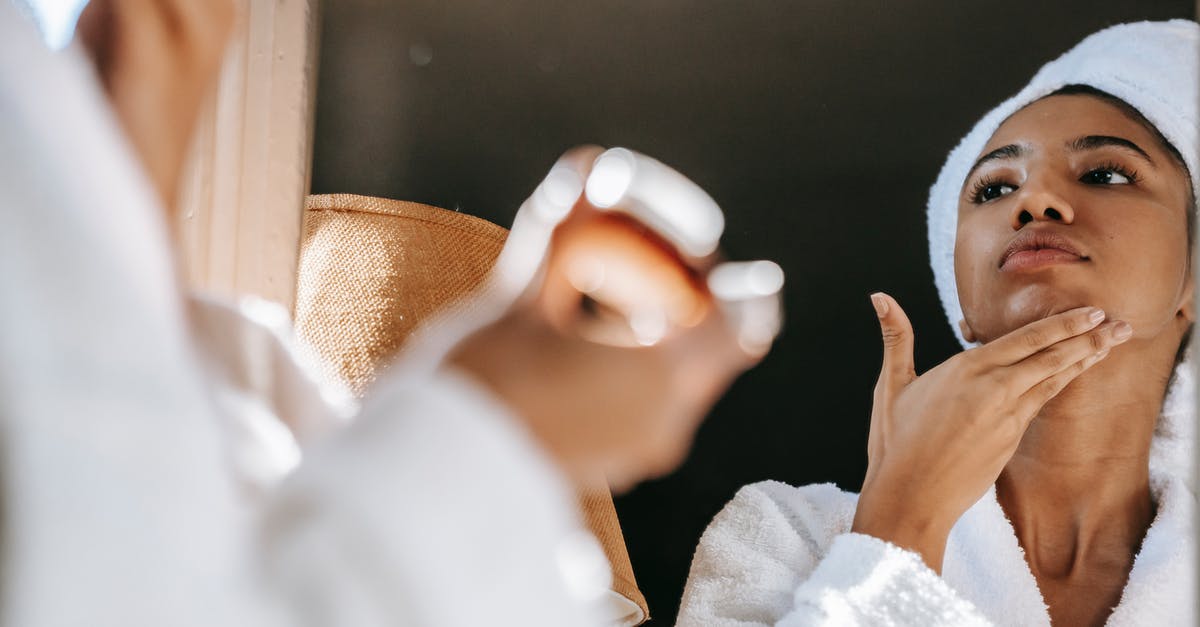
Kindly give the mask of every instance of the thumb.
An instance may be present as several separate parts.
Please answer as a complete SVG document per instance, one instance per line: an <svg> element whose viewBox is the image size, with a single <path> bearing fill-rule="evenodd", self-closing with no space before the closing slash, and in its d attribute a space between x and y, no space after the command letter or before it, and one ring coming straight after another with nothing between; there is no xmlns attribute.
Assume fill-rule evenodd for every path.
<svg viewBox="0 0 1200 627"><path fill-rule="evenodd" d="M914 333L909 319L897 302L890 296L881 292L870 295L872 303L879 318L884 349L883 361L879 380L893 390L906 385L916 378L914 358Z"/></svg>

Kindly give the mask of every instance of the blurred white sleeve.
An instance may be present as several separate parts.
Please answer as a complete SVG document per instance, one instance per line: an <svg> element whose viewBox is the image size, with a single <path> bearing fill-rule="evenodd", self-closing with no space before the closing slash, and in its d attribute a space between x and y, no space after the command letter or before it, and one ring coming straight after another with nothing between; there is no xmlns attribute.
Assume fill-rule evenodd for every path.
<svg viewBox="0 0 1200 627"><path fill-rule="evenodd" d="M598 625L595 618L610 584L609 566L597 542L581 525L571 491L522 426L479 386L459 374L443 370L423 379L408 378L383 384L351 426L310 450L298 471L286 480L268 509L264 540L267 573L304 625L383 625L401 623L419 625Z"/></svg>
<svg viewBox="0 0 1200 627"><path fill-rule="evenodd" d="M10 0L0 1L0 293L0 486L3 540L0 621L15 627L256 624L259 605L244 598L251 588L246 529L249 523L237 506L223 439L213 424L214 405L193 349L161 208L114 121L87 59L75 48L52 54Z"/></svg>
<svg viewBox="0 0 1200 627"><path fill-rule="evenodd" d="M374 389L360 416L341 385L320 379L305 350L292 337L285 309L249 298L236 305L194 296L189 308L197 329L197 341L216 391L237 480L248 506L262 513L265 527L259 535L262 576L272 594L280 598L294 625L480 625L593 625L609 600L610 574L606 558L595 539L582 528L574 495L539 445L498 399L468 378L449 369L397 368Z"/></svg>

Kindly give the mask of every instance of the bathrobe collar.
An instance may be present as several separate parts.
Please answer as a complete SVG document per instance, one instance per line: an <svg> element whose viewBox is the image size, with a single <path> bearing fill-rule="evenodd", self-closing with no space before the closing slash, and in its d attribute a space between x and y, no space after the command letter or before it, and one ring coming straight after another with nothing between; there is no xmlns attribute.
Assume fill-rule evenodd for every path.
<svg viewBox="0 0 1200 627"><path fill-rule="evenodd" d="M1017 539L1014 528L999 505L994 486L957 523L949 538L943 572L944 579L997 624L1051 625L1047 607ZM1171 475L1151 473L1152 494L1157 508L1156 516L1143 541L1118 605L1106 624L1110 626L1161 624L1196 624L1196 611L1192 592L1196 589L1194 520L1196 497L1182 480Z"/></svg>

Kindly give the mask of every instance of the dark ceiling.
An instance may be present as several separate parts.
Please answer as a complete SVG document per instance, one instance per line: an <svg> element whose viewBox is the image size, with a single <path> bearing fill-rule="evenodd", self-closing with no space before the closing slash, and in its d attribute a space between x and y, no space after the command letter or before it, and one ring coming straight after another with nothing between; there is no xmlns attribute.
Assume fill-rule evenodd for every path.
<svg viewBox="0 0 1200 627"><path fill-rule="evenodd" d="M584 142L633 147L674 166L704 186L728 213L727 250L735 257L766 257L779 261L788 275L786 332L767 361L737 384L701 429L690 459L680 471L617 499L635 571L658 623L672 623L695 543L707 522L743 483L772 478L796 484L829 481L854 491L861 481L870 396L881 352L867 293L887 289L906 306L917 330L919 367L931 367L957 350L932 286L925 244L924 198L944 156L980 115L1021 86L1037 67L1094 30L1121 21L1195 16L1193 1L847 2L843 0L632 0L560 1L328 0L324 10L313 181L314 193L348 192L412 200L457 209L508 226L516 208L563 149Z"/></svg>

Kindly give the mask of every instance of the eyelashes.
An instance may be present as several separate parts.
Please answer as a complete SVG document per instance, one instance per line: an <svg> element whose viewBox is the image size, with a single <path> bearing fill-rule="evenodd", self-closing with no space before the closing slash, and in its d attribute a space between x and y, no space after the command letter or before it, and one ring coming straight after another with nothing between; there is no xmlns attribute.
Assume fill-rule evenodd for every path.
<svg viewBox="0 0 1200 627"><path fill-rule="evenodd" d="M1139 182L1141 178L1137 171L1131 168L1127 168L1114 162L1106 162L1097 167L1091 169L1081 177L1081 181L1091 184L1108 185L1133 184ZM1112 174L1116 174L1125 179L1125 182L1113 182Z"/></svg>
<svg viewBox="0 0 1200 627"><path fill-rule="evenodd" d="M1136 170L1115 162L1104 162L1090 168L1078 179L1081 183L1091 186L1133 185L1141 181L1141 177ZM968 200L973 204L982 204L1009 194L1017 190L1019 186L1005 177L993 174L983 176L973 183L967 193Z"/></svg>
<svg viewBox="0 0 1200 627"><path fill-rule="evenodd" d="M1003 180L1002 178L993 176L986 176L976 181L972 186L967 196L973 204L981 204L1012 192L1016 190L1016 186ZM1003 191L1006 187L1009 191Z"/></svg>

